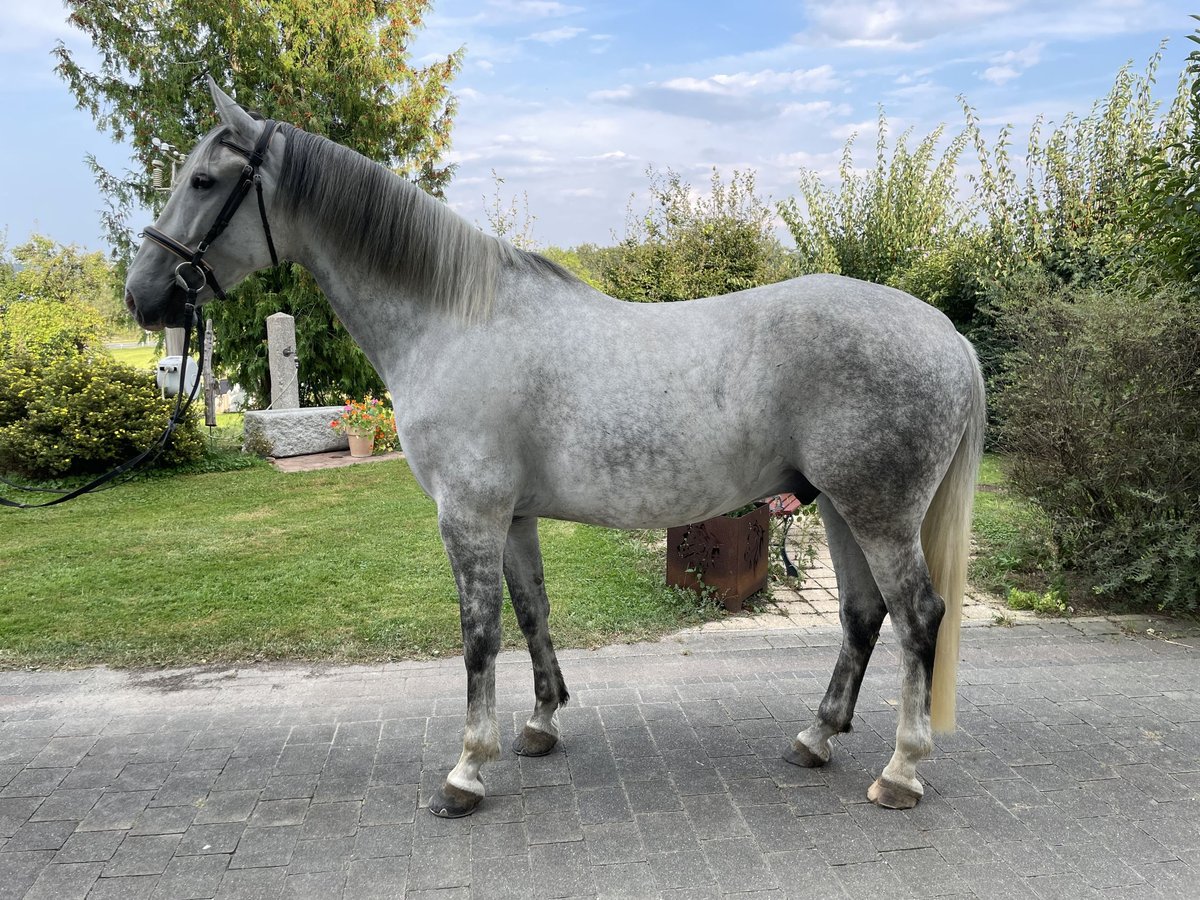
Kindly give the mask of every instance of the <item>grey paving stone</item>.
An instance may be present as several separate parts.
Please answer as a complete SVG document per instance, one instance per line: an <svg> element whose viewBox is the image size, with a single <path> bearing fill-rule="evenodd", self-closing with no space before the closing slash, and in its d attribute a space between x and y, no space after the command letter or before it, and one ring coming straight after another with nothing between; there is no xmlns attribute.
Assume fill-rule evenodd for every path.
<svg viewBox="0 0 1200 900"><path fill-rule="evenodd" d="M588 852L591 865L598 866L645 861L647 855L638 826L632 822L585 826L581 832Z"/></svg>
<svg viewBox="0 0 1200 900"><path fill-rule="evenodd" d="M192 825L183 834L175 850L176 855L181 856L215 854L232 854L236 849L246 826L240 823L226 823L207 825Z"/></svg>
<svg viewBox="0 0 1200 900"><path fill-rule="evenodd" d="M596 891L596 896L613 900L638 900L656 895L656 880L648 862L632 862L592 867L591 872Z"/></svg>
<svg viewBox="0 0 1200 900"><path fill-rule="evenodd" d="M54 857L56 863L104 862L110 860L127 834L120 831L76 832L70 835Z"/></svg>
<svg viewBox="0 0 1200 900"><path fill-rule="evenodd" d="M805 725L821 695L839 641L835 632L780 633L780 651L759 635L687 635L690 660L663 659L661 647L635 646L562 656L587 704L565 710L563 750L537 761L506 755L483 771L490 795L473 818L437 820L419 806L457 758L462 724L460 664L455 661L338 669L314 676L307 669L245 670L205 685L205 700L230 691L214 709L180 709L178 695L141 694L137 715L118 709L89 673L16 673L32 706L0 713L0 797L0 897L22 895L39 877L68 897L72 870L100 897L207 894L221 862L245 879L222 874L221 895L354 896L348 878L359 862L355 892L375 893L403 868L407 896L508 896L517 889L536 896L536 872L566 869L576 884L546 885L546 895L705 897L735 891L746 896L844 896L847 889L881 896L1071 897L1191 897L1200 878L1200 704L1195 701L1200 647L1174 647L1164 656L1152 642L1040 627L965 631L959 734L939 740L936 757L921 764L927 796L914 811L884 811L865 803L865 790L887 760L894 726L894 636L885 630L860 697L855 733L838 738L829 766L802 770L778 759L786 737ZM527 681L498 695L505 731L519 726L527 712ZM81 692L68 703L96 713L62 720L37 694L40 677L57 705L68 690ZM528 662L518 655L503 665L527 672ZM196 887L185 887L188 866L196 867ZM132 682L112 696L144 690ZM104 686L126 677L104 672Z"/></svg>
<svg viewBox="0 0 1200 900"><path fill-rule="evenodd" d="M700 849L661 853L647 854L646 861L654 877L659 890L665 893L673 890L693 890L716 884L716 879L705 855Z"/></svg>
<svg viewBox="0 0 1200 900"><path fill-rule="evenodd" d="M253 869L228 869L225 873L215 897L219 900L273 900L281 894L287 872L282 868L255 868Z"/></svg>
<svg viewBox="0 0 1200 900"><path fill-rule="evenodd" d="M364 826L358 828L355 837L353 855L355 859L409 856L412 848L414 827L410 824L396 824L392 825ZM472 829L473 835L476 829Z"/></svg>
<svg viewBox="0 0 1200 900"><path fill-rule="evenodd" d="M347 874L345 886L345 895L356 900L388 900L403 896L407 886L409 859L406 857L363 858L352 861Z"/></svg>
<svg viewBox="0 0 1200 900"><path fill-rule="evenodd" d="M79 789L65 789L60 787L44 800L32 815L33 821L45 821L58 819L79 821L83 819L103 794L103 788Z"/></svg>
<svg viewBox="0 0 1200 900"><path fill-rule="evenodd" d="M450 888L439 891L419 892L424 896L441 900L457 891L463 891L474 900L523 900L536 895L532 889L533 879L529 854L484 859L472 858L469 888ZM415 896L410 892L409 897Z"/></svg>
<svg viewBox="0 0 1200 900"><path fill-rule="evenodd" d="M319 774L314 773L305 775L270 775L265 788L261 789L260 800L267 801L290 799L311 799L315 792Z"/></svg>
<svg viewBox="0 0 1200 900"><path fill-rule="evenodd" d="M82 900L86 897L99 876L103 866L99 861L85 863L54 863L42 869L34 882L24 896L25 900Z"/></svg>
<svg viewBox="0 0 1200 900"><path fill-rule="evenodd" d="M836 875L837 867L827 865L818 850L801 850L765 854L764 857L780 888L788 896L801 896L842 900L848 897L842 886L842 882ZM925 896L918 893L913 896Z"/></svg>
<svg viewBox="0 0 1200 900"><path fill-rule="evenodd" d="M580 789L576 793L581 825L592 825L633 821L630 804L625 791L620 782L589 789Z"/></svg>
<svg viewBox="0 0 1200 900"><path fill-rule="evenodd" d="M0 852L0 899L8 900L22 897L27 890L34 882L41 871L51 861L55 851L28 851Z"/></svg>
<svg viewBox="0 0 1200 900"><path fill-rule="evenodd" d="M464 886L470 886L472 875L469 843L452 838L432 838L420 845L419 852L412 857L409 865L407 885L412 890L431 890Z"/></svg>
<svg viewBox="0 0 1200 900"><path fill-rule="evenodd" d="M108 793L101 797L78 826L79 831L126 830L132 828L153 797L153 793L148 791Z"/></svg>
<svg viewBox="0 0 1200 900"><path fill-rule="evenodd" d="M25 768L21 773L11 780L0 793L0 799L14 798L45 798L54 792L70 771L70 768Z"/></svg>
<svg viewBox="0 0 1200 900"><path fill-rule="evenodd" d="M62 821L56 820L43 822L30 821L20 827L3 846L3 852L49 850L58 850L75 830L77 823L73 821Z"/></svg>
<svg viewBox="0 0 1200 900"><path fill-rule="evenodd" d="M324 839L353 836L358 826L360 803L352 802L314 803L308 807L304 820L302 839Z"/></svg>
<svg viewBox="0 0 1200 900"><path fill-rule="evenodd" d="M371 786L366 792L361 812L360 820L363 825L379 825L413 823L417 810L417 786L413 784Z"/></svg>
<svg viewBox="0 0 1200 900"><path fill-rule="evenodd" d="M729 893L779 889L778 881L763 854L752 842L739 839L705 841L702 847L721 890Z"/></svg>
<svg viewBox="0 0 1200 900"><path fill-rule="evenodd" d="M144 791L156 791L163 785L173 770L173 764L166 762L155 762L151 763L132 763L124 767L112 785L112 790L129 792Z"/></svg>
<svg viewBox="0 0 1200 900"><path fill-rule="evenodd" d="M94 883L92 890L87 896L89 900L150 900L159 880L158 876L148 875L141 876L102 877Z"/></svg>
<svg viewBox="0 0 1200 900"><path fill-rule="evenodd" d="M255 790L243 791L212 791L197 804L199 808L193 820L199 825L241 822L248 821L258 802L260 792Z"/></svg>
<svg viewBox="0 0 1200 900"><path fill-rule="evenodd" d="M667 853L698 849L698 838L686 813L680 811L639 814L635 817L647 854Z"/></svg>
<svg viewBox="0 0 1200 900"><path fill-rule="evenodd" d="M301 825L288 826L260 827L247 826L241 836L230 862L230 868L249 868L289 866L301 831Z"/></svg>
<svg viewBox="0 0 1200 900"><path fill-rule="evenodd" d="M529 858L535 897L552 898L591 896L596 892L588 862L586 849L581 842L544 844L530 848Z"/></svg>
<svg viewBox="0 0 1200 900"><path fill-rule="evenodd" d="M248 821L250 825L262 827L276 826L299 825L303 824L310 802L306 799L286 799L288 800L259 801Z"/></svg>
<svg viewBox="0 0 1200 900"><path fill-rule="evenodd" d="M529 817L524 822L531 846L545 843L574 842L583 840L583 833L577 810L572 808L559 811L544 813Z"/></svg>
<svg viewBox="0 0 1200 900"><path fill-rule="evenodd" d="M882 860L877 862L866 862L837 866L834 870L836 876L842 884L843 890L851 897L889 897L911 895L912 886L903 884L894 872Z"/></svg>
<svg viewBox="0 0 1200 900"><path fill-rule="evenodd" d="M473 860L484 860L507 856L524 855L528 854L529 840L524 824L520 822L511 822L486 825L474 825L470 830L471 853Z"/></svg>
<svg viewBox="0 0 1200 900"><path fill-rule="evenodd" d="M135 835L183 833L188 830L196 816L197 811L194 806L173 806L169 807L149 807L140 814L129 833Z"/></svg>
<svg viewBox="0 0 1200 900"><path fill-rule="evenodd" d="M201 900L213 897L218 892L229 863L228 855L210 855L206 856L178 856L172 859L155 886L152 896L155 900Z"/></svg>
<svg viewBox="0 0 1200 900"><path fill-rule="evenodd" d="M181 835L150 835L148 836L127 836L104 868L103 873L105 877L151 875L162 875L173 856L174 852L180 841Z"/></svg>
<svg viewBox="0 0 1200 900"><path fill-rule="evenodd" d="M288 874L302 874L333 871L344 871L348 866L353 856L354 838L335 838L333 839L301 840L295 844L290 863L287 867Z"/></svg>
<svg viewBox="0 0 1200 900"><path fill-rule="evenodd" d="M880 859L879 852L860 827L847 813L806 817L800 820L813 846L820 851L828 864L836 866L864 862L875 862Z"/></svg>
<svg viewBox="0 0 1200 900"><path fill-rule="evenodd" d="M323 872L307 874L288 874L283 883L281 896L282 900L338 900L343 897L346 880L346 872Z"/></svg>

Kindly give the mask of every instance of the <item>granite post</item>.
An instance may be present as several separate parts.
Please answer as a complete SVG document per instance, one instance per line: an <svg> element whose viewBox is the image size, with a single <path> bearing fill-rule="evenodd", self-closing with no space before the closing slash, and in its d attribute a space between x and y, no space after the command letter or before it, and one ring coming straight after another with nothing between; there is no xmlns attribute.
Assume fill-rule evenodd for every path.
<svg viewBox="0 0 1200 900"><path fill-rule="evenodd" d="M268 342L269 366L271 385L271 410L300 409L298 385L298 361L296 351L295 326L294 318L286 313L276 313L266 318Z"/></svg>

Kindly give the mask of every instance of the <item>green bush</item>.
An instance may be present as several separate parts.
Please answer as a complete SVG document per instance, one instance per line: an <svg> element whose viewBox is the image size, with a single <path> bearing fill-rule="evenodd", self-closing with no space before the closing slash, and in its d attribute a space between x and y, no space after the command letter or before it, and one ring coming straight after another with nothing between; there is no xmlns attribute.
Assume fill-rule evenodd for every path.
<svg viewBox="0 0 1200 900"><path fill-rule="evenodd" d="M47 478L103 472L149 447L162 433L175 401L161 399L152 376L104 357L79 355L41 363L26 357L0 359L0 469L33 478ZM196 407L175 432L172 441L160 459L161 466L193 463L203 455L204 447Z"/></svg>
<svg viewBox="0 0 1200 900"><path fill-rule="evenodd" d="M1174 609L1195 609L1200 595L1200 367L1200 304L1188 302L1189 292L1181 287L1115 289L1068 287L1048 279L1027 282L1001 300L999 324L1012 341L996 402L1001 414L1003 443L1012 455L1012 478L1017 487L1036 500L1049 515L1064 564L1078 571L1097 595Z"/></svg>
<svg viewBox="0 0 1200 900"><path fill-rule="evenodd" d="M708 197L699 197L676 172L658 173L649 171L651 208L640 216L629 210L625 237L615 248L579 248L582 263L598 273L602 290L614 296L631 301L656 302L715 296L784 280L794 274L792 261L775 236L770 207L757 196L753 172L734 172L727 185L714 169Z"/></svg>
<svg viewBox="0 0 1200 900"><path fill-rule="evenodd" d="M815 170L801 170L799 187L803 204L791 199L779 204L779 212L795 239L801 269L805 272L830 272L888 285L928 254L936 254L954 242L965 226L966 216L956 197L956 163L965 143L965 134L953 138L938 156L943 130L940 126L909 149L910 132L901 133L888 155L888 128L886 116L880 109L874 167L863 173L854 167L854 136L845 143L840 170L841 181L836 191L826 186Z"/></svg>
<svg viewBox="0 0 1200 900"><path fill-rule="evenodd" d="M33 234L27 242L9 251L0 240L0 357L29 356L44 359L80 353L101 346L107 321L116 302L116 288L112 269L99 252L86 254L73 246L62 246L43 236Z"/></svg>

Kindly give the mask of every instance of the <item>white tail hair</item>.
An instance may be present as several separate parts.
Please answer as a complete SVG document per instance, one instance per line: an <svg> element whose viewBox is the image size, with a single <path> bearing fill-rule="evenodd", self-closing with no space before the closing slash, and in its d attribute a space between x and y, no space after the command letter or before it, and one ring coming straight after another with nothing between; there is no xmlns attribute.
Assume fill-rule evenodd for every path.
<svg viewBox="0 0 1200 900"><path fill-rule="evenodd" d="M963 599L965 594L970 547L973 502L986 422L986 404L984 382L973 347L964 339L970 355L973 371L971 401L966 428L951 464L936 492L921 528L922 547L934 588L945 602L945 613L940 625L936 646L931 697L931 727L937 733L953 732L955 728L956 687Z"/></svg>

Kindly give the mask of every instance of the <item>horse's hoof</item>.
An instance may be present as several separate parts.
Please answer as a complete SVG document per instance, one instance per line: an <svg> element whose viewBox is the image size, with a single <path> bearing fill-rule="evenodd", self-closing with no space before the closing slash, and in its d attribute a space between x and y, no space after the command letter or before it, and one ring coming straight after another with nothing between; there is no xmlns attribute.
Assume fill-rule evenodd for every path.
<svg viewBox="0 0 1200 900"><path fill-rule="evenodd" d="M805 768L820 768L828 761L811 751L801 740L794 740L791 747L784 753L782 758L788 763Z"/></svg>
<svg viewBox="0 0 1200 900"><path fill-rule="evenodd" d="M513 742L513 751L519 755L529 757L538 757L546 755L552 751L556 745L558 738L546 732L534 729L526 725Z"/></svg>
<svg viewBox="0 0 1200 900"><path fill-rule="evenodd" d="M910 809L916 806L921 799L922 794L904 785L891 781L886 780L881 777L872 784L867 793L868 800L880 806L891 809Z"/></svg>
<svg viewBox="0 0 1200 900"><path fill-rule="evenodd" d="M472 814L481 801L482 797L456 787L446 782L435 793L428 805L429 811L440 818L459 818Z"/></svg>

